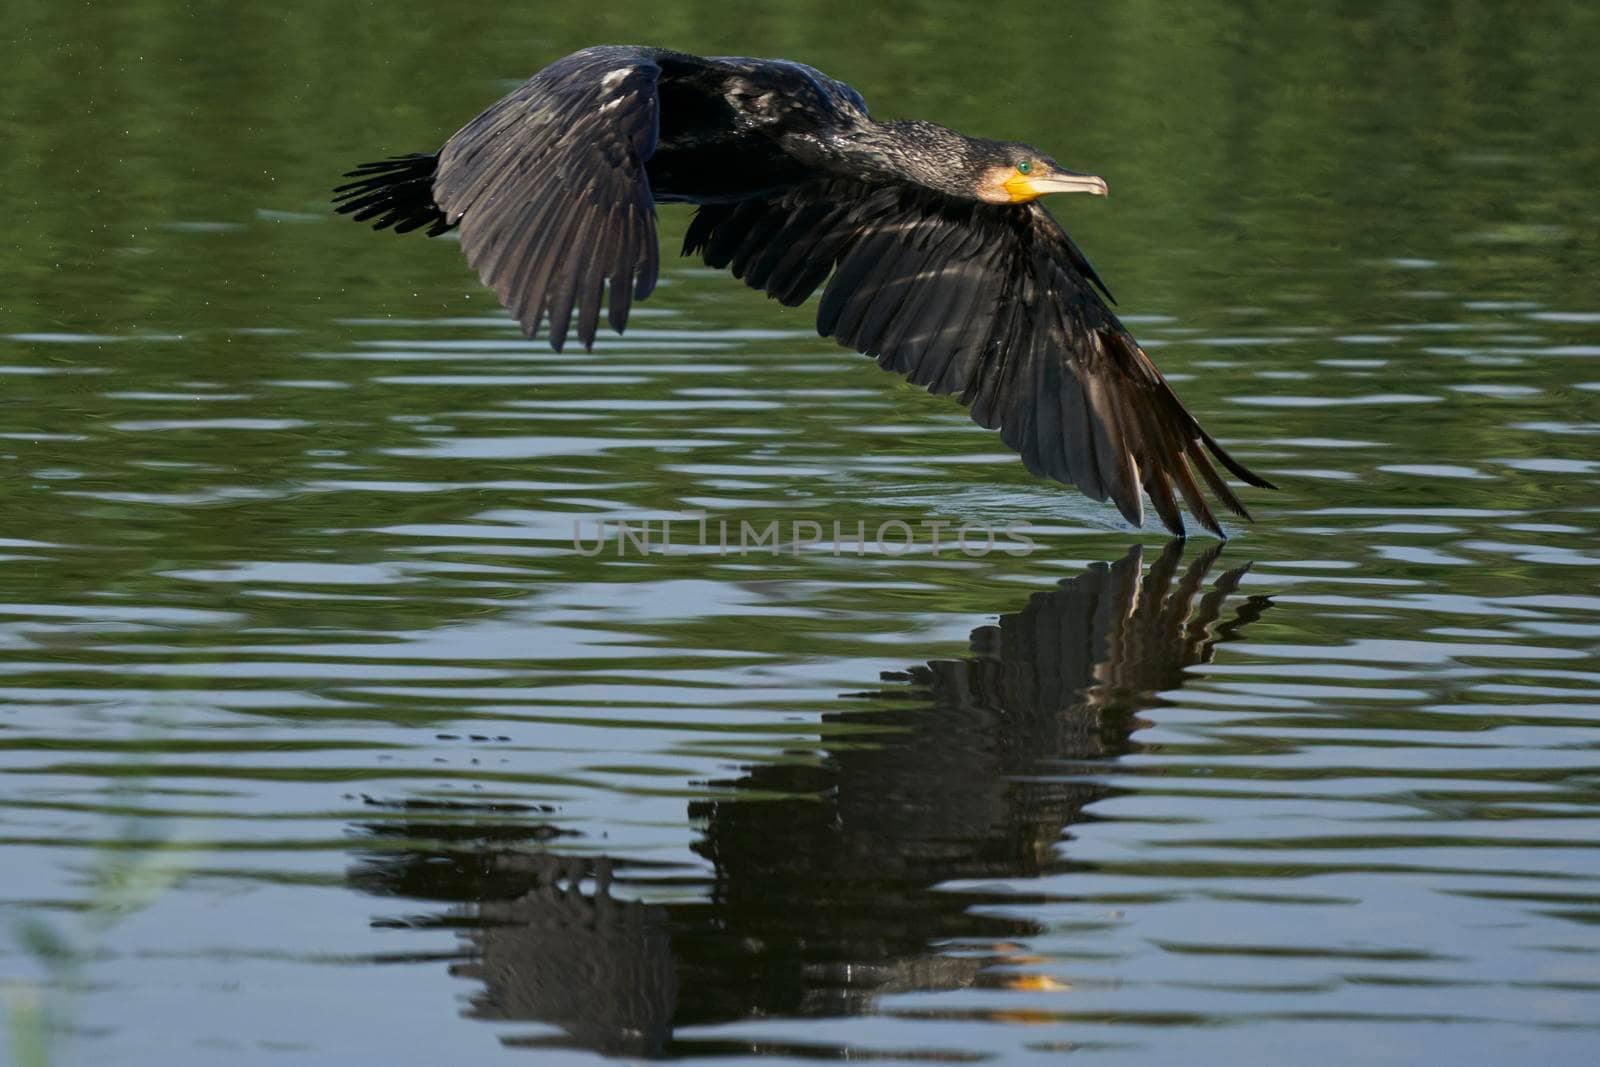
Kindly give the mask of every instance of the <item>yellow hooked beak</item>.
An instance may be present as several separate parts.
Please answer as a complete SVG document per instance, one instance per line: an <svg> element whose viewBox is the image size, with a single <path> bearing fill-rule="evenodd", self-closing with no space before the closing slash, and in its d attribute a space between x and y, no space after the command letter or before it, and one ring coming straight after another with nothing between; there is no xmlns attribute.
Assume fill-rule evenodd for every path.
<svg viewBox="0 0 1600 1067"><path fill-rule="evenodd" d="M1098 176L1062 170L1051 171L1041 174L1026 174L1014 169L1011 176L1001 183L1012 203L1025 203L1051 193L1063 193L1084 192L1099 196L1108 196L1108 184Z"/></svg>

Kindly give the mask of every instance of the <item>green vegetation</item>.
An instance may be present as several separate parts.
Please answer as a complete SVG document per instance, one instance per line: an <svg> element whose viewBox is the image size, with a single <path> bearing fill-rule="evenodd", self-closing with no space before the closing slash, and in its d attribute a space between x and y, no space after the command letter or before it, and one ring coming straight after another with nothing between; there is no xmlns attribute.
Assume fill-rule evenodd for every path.
<svg viewBox="0 0 1600 1067"><path fill-rule="evenodd" d="M88 979L88 973L108 931L130 915L146 907L179 882L192 867L193 853L180 842L163 837L161 826L143 815L131 814L122 819L116 833L96 844L83 877L86 896L73 904L70 920L56 922L35 916L17 919L12 931L16 944L44 975L38 982L15 981L2 985L12 1067L43 1067L64 1061L72 1029L74 995ZM136 807L146 793L142 776L106 787L108 802Z"/></svg>

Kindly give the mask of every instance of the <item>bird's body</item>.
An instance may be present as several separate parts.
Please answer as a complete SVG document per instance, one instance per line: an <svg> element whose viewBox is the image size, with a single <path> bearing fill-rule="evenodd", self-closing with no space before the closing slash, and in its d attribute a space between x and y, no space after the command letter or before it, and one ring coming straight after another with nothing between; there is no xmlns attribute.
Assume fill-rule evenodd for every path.
<svg viewBox="0 0 1600 1067"><path fill-rule="evenodd" d="M603 306L614 330L623 330L632 300L649 296L659 271L654 203L699 204L683 248L793 307L822 287L817 330L938 394L956 393L981 425L997 428L1033 472L1074 485L1096 500L1112 499L1127 519L1140 524L1144 492L1170 531L1184 532L1175 494L1209 530L1222 534L1198 482L1238 514L1247 512L1210 462L1212 456L1247 483L1266 486L1205 433L1094 289L1103 285L1082 253L1036 198L1049 192L1106 192L1103 180L1065 170L1027 145L969 138L928 122L875 122L856 90L798 62L723 57L705 58L652 48L607 46L585 49L552 64L462 128L437 152L365 164L338 190L339 210L401 232L426 226L431 236L459 226L463 252L531 337L548 320L550 344L560 350L573 328L586 348L594 342Z"/></svg>

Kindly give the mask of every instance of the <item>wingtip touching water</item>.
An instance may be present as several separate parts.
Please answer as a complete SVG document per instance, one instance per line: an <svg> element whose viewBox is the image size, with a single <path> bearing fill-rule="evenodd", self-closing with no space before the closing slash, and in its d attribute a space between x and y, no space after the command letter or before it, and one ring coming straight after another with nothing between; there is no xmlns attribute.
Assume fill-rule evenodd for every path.
<svg viewBox="0 0 1600 1067"><path fill-rule="evenodd" d="M585 49L551 64L453 134L439 151L363 164L336 191L337 211L397 232L459 230L465 257L532 338L542 326L558 352L572 333L590 350L602 318L622 333L633 301L649 297L660 273L655 204L696 204L683 249L791 307L820 292L817 331L935 394L952 395L1021 456L1028 470L1114 504L1128 521L1142 526L1144 497L1170 533L1185 535L1180 502L1203 528L1226 539L1211 502L1248 521L1252 516L1215 464L1250 486L1276 488L1230 455L1196 420L1107 304L1110 292L1072 239L1039 201L1053 192L1105 193L1104 180L1067 169L1029 145L971 138L928 122L873 120L859 92L794 61L693 56L654 48L609 46Z"/></svg>

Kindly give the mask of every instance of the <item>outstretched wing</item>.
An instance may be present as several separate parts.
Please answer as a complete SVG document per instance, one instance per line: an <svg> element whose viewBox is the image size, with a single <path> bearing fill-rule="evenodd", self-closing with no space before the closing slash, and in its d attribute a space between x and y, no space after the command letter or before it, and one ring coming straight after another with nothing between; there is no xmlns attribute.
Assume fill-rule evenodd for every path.
<svg viewBox="0 0 1600 1067"><path fill-rule="evenodd" d="M657 143L659 67L650 49L601 46L577 52L549 66L475 118L447 141L440 155L432 193L448 224L459 225L464 253L485 284L493 288L530 337L548 315L550 344L559 351L563 347L576 309L578 337L586 347L593 346L604 290L609 282L609 323L622 332L632 300L645 298L656 285L659 258L652 195L644 168Z"/></svg>
<svg viewBox="0 0 1600 1067"><path fill-rule="evenodd" d="M834 179L802 185L770 198L700 208L686 234L685 249L791 306L801 304L830 275L818 309L817 330L938 394L957 394L979 424L997 429L1033 473L1073 485L1095 500L1111 498L1130 523L1142 524L1142 495L1147 493L1165 526L1177 535L1184 532L1175 492L1204 527L1223 536L1197 478L1229 509L1248 519L1248 511L1212 465L1211 456L1248 484L1271 487L1227 454L1193 418L1140 346L1093 291L1093 270L1062 228L1037 204L1024 209L961 201L911 187L876 187Z"/></svg>

